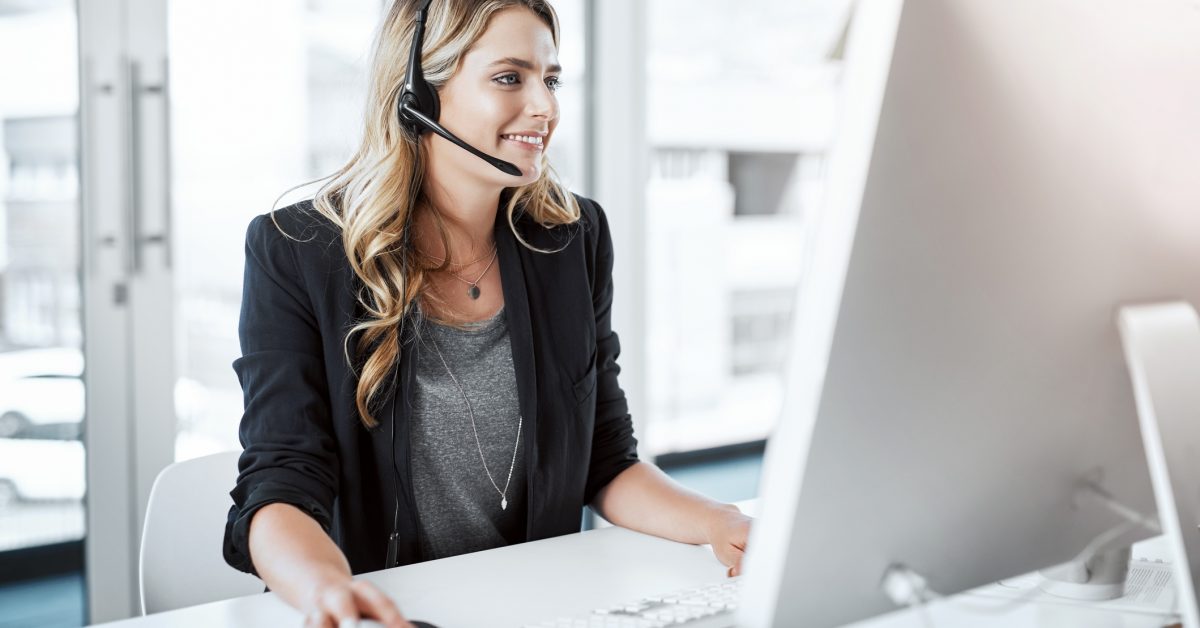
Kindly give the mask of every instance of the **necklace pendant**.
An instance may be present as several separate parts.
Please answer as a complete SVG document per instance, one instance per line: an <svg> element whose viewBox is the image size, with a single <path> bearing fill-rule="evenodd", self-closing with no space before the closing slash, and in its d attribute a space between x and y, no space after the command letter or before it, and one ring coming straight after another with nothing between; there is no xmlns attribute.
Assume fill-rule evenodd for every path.
<svg viewBox="0 0 1200 628"><path fill-rule="evenodd" d="M502 500L501 504L502 510L506 510L507 504L507 500L506 498L502 498Z"/></svg>
<svg viewBox="0 0 1200 628"><path fill-rule="evenodd" d="M481 293L477 285L472 284L467 292L468 296L473 300L478 299Z"/></svg>

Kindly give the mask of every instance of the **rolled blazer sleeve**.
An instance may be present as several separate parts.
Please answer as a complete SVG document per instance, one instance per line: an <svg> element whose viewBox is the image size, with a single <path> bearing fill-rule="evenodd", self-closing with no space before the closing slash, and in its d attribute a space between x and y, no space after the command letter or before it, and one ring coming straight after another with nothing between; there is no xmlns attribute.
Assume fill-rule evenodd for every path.
<svg viewBox="0 0 1200 628"><path fill-rule="evenodd" d="M338 464L321 339L317 320L300 274L295 245L278 230L269 214L252 219L246 234L244 283L239 329L242 356L232 363L244 391L244 410L239 431L243 452L239 461L239 477L231 494L234 504L228 515L223 548L226 562L236 569L256 574L250 558L248 543L250 521L259 508L274 502L290 503L310 515L329 533L334 499L338 488Z"/></svg>
<svg viewBox="0 0 1200 628"><path fill-rule="evenodd" d="M620 345L617 333L613 331L611 322L613 293L612 275L614 258L611 232L603 210L595 201L585 200L591 203L595 213L595 233L594 266L592 291L596 325L597 342L596 355L597 383L596 414L589 469L585 487L584 504L590 504L597 493L623 471L638 461L636 440L625 394L618 382Z"/></svg>

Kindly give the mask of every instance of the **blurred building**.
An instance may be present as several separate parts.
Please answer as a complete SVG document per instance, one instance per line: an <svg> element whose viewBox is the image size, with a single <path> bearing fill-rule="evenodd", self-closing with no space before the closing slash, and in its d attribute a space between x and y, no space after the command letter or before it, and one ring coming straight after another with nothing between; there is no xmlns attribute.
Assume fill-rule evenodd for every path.
<svg viewBox="0 0 1200 628"><path fill-rule="evenodd" d="M653 154L646 201L648 389L651 414L643 444L651 454L699 449L765 439L777 419L782 398L781 374L800 269L802 230L822 201L826 154L836 129L841 43L849 15L849 3L843 0L799 3L778 1L757 2L734 11L710 1L655 0L650 8L647 133Z"/></svg>

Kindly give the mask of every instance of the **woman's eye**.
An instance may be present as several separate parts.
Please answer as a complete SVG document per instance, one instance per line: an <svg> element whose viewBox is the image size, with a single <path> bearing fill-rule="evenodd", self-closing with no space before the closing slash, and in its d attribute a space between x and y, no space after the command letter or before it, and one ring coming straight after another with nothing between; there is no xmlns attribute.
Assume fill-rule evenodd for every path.
<svg viewBox="0 0 1200 628"><path fill-rule="evenodd" d="M514 73L512 74L507 74L496 77L492 80L504 86L512 86L520 83L519 76ZM546 84L551 92L556 92L562 85L562 81L558 76L546 78Z"/></svg>

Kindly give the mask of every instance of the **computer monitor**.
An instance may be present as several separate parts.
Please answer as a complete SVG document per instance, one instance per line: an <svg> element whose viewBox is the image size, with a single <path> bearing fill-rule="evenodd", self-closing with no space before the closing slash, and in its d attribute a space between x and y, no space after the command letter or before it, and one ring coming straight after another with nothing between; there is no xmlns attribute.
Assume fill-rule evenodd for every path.
<svg viewBox="0 0 1200 628"><path fill-rule="evenodd" d="M827 207L813 221L796 308L784 410L765 454L759 517L749 542L740 625L832 627L896 609L880 586L888 566L904 564L940 593L949 594L1071 560L1093 539L1123 520L1096 500L1079 499L1089 481L1131 510L1154 517L1155 505L1117 321L1120 306L1178 300L1200 305L1200 4L1193 0L1008 0L862 0L846 46L844 116L830 162Z"/></svg>

